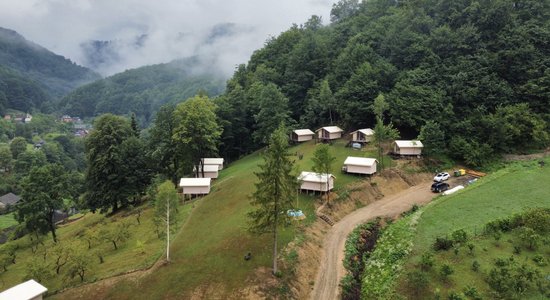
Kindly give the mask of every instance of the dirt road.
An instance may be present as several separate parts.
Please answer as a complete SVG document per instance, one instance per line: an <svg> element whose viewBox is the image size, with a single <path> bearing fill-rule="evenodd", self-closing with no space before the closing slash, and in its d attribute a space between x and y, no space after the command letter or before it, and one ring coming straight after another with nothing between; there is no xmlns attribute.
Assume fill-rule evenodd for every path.
<svg viewBox="0 0 550 300"><path fill-rule="evenodd" d="M359 209L348 215L335 224L327 234L323 244L323 255L310 298L315 300L330 299L339 299L339 283L345 272L343 264L345 240L349 234L356 226L379 216L394 216L410 209L413 204L425 204L438 194L431 193L430 188L431 182L426 182L409 188L401 192L384 198L365 207Z"/></svg>

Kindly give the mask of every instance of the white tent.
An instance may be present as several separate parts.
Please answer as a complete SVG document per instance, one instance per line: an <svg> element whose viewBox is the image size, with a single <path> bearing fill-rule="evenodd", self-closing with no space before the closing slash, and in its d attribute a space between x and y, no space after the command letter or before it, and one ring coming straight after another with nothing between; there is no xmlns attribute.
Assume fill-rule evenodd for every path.
<svg viewBox="0 0 550 300"><path fill-rule="evenodd" d="M25 282L15 286L0 293L0 300L41 300L43 295L48 289L32 279Z"/></svg>

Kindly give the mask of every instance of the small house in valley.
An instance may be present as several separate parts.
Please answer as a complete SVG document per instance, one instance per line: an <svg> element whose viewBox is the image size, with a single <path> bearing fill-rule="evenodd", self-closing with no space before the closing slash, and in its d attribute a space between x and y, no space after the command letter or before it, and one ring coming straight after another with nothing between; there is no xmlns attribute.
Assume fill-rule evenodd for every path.
<svg viewBox="0 0 550 300"><path fill-rule="evenodd" d="M19 200L20 202L20 197L12 193L8 193L0 197L0 209L2 209L8 206L12 206L16 204Z"/></svg>
<svg viewBox="0 0 550 300"><path fill-rule="evenodd" d="M334 184L335 176L331 174L324 174L304 171L298 176L298 180L302 183L300 189L306 191L315 191L324 192L332 190L334 188Z"/></svg>
<svg viewBox="0 0 550 300"><path fill-rule="evenodd" d="M43 300L43 294L47 292L48 289L32 279L15 286L0 293L0 299L2 300L6 299L7 300Z"/></svg>
<svg viewBox="0 0 550 300"><path fill-rule="evenodd" d="M302 142L312 140L315 133L309 129L296 129L298 130L293 130L293 132L291 134L291 140L294 142Z"/></svg>
<svg viewBox="0 0 550 300"><path fill-rule="evenodd" d="M181 178L179 184L180 190L184 198L188 195L190 196L203 195L209 194L211 186L211 178Z"/></svg>
<svg viewBox="0 0 550 300"><path fill-rule="evenodd" d="M218 166L218 170L222 170L224 166L224 158L202 158L204 166L205 165L214 165Z"/></svg>
<svg viewBox="0 0 550 300"><path fill-rule="evenodd" d="M317 139L326 141L327 140L333 140L338 139L342 137L343 130L337 126L326 126L316 130L317 138Z"/></svg>
<svg viewBox="0 0 550 300"><path fill-rule="evenodd" d="M420 141L416 140L397 140L395 141L394 141L392 149L394 154L398 155L407 156L420 156L422 152L423 145Z"/></svg>
<svg viewBox="0 0 550 300"><path fill-rule="evenodd" d="M197 177L202 178L202 177L207 178L211 178L213 179L218 178L219 165L210 165L207 164L203 165L203 171L202 173L199 167L198 172L197 171L197 167L194 167L193 171L194 173L198 173ZM204 172L204 177L203 175Z"/></svg>
<svg viewBox="0 0 550 300"><path fill-rule="evenodd" d="M359 129L351 133L350 132L351 138L351 142L354 143L366 143L371 142L374 136L374 130L370 129L371 128L367 128L365 129Z"/></svg>
<svg viewBox="0 0 550 300"><path fill-rule="evenodd" d="M358 157L348 156L343 165L342 170L347 173L364 174L369 175L376 174L378 161L376 159L372 158Z"/></svg>

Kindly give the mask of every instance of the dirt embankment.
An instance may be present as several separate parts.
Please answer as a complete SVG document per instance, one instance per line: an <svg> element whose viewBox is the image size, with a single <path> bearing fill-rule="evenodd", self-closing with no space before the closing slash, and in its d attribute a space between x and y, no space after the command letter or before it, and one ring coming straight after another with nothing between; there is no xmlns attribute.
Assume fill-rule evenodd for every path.
<svg viewBox="0 0 550 300"><path fill-rule="evenodd" d="M316 213L325 215L336 224L352 212L380 200L396 194L420 183L429 182L434 175L423 173L406 174L399 170L391 169L383 172L379 175L362 180L330 195L331 204L320 207ZM305 228L305 239L297 245L292 243L286 247L286 251L295 250L298 255L297 264L294 269L295 275L289 286L291 297L295 299L308 299L314 287L319 268L323 262L324 254L327 250L325 243L327 236L334 228L319 217L311 226ZM272 276L264 271L259 270L250 281L251 286L247 287L246 299L260 299L275 296L263 293L266 289L265 282ZM277 283L271 281L271 289L275 288ZM340 251L337 249L331 249L327 251ZM425 189L429 190L429 185ZM350 226L351 230L355 226Z"/></svg>

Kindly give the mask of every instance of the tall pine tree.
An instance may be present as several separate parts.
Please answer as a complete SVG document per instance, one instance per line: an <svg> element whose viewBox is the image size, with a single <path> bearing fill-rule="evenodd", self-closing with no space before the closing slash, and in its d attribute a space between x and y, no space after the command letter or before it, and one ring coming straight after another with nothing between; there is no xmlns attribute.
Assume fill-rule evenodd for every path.
<svg viewBox="0 0 550 300"><path fill-rule="evenodd" d="M255 184L256 190L252 195L251 203L256 209L248 214L250 221L250 231L260 234L267 233L273 233L273 274L277 273L277 228L279 224L283 224L288 218L286 211L293 208L292 200L298 187L298 181L296 175L292 171L294 163L288 152L288 141L284 126L282 124L270 137L268 146L264 154L264 163L259 166L261 171L255 173L259 181Z"/></svg>

